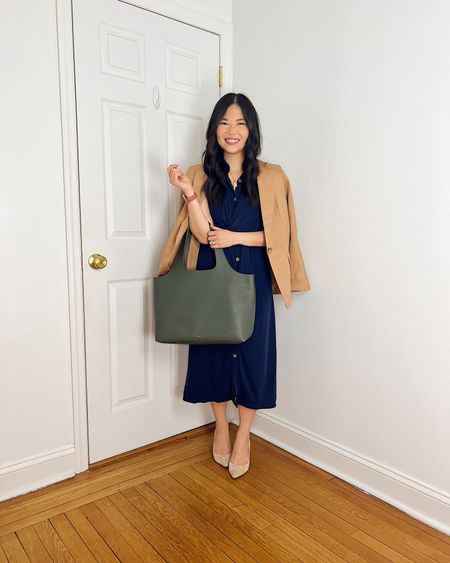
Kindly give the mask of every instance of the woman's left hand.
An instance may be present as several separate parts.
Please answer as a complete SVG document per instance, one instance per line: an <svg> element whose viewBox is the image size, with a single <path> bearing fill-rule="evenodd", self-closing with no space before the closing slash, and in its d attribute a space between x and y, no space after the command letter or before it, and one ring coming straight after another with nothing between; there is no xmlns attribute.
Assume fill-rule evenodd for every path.
<svg viewBox="0 0 450 563"><path fill-rule="evenodd" d="M208 231L207 237L208 239L208 244L213 248L223 248L232 246L238 244L237 239L239 234L238 232L225 229L212 225L212 229Z"/></svg>

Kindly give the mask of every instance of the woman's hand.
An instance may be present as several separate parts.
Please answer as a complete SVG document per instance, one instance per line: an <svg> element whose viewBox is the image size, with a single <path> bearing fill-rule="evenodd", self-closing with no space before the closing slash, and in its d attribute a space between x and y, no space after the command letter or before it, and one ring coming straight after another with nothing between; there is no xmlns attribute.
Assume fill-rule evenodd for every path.
<svg viewBox="0 0 450 563"><path fill-rule="evenodd" d="M168 174L169 178L171 184L178 188L187 195L192 195L193 190L194 191L192 183L188 176L184 174L184 173L178 164L171 164L167 169Z"/></svg>
<svg viewBox="0 0 450 563"><path fill-rule="evenodd" d="M212 230L209 230L207 234L208 244L213 248L223 248L232 246L238 243L237 239L239 232L223 229L219 227L212 225Z"/></svg>

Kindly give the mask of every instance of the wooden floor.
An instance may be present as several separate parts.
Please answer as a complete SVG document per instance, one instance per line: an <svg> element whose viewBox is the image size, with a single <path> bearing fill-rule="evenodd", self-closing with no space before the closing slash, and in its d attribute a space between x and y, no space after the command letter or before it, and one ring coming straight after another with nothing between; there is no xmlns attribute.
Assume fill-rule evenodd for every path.
<svg viewBox="0 0 450 563"><path fill-rule="evenodd" d="M250 471L238 479L232 479L227 470L213 461L211 451L213 425L195 431L127 456L98 465L75 477L23 496L0 503L0 561L87 561L196 561L246 561L395 562L450 562L450 538L383 502L362 492L339 479L252 435ZM236 427L231 425L233 439Z"/></svg>

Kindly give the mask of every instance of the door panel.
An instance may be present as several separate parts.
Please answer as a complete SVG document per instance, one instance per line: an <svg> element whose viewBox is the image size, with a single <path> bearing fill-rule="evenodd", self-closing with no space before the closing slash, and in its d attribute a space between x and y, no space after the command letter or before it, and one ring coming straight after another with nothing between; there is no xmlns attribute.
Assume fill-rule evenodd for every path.
<svg viewBox="0 0 450 563"><path fill-rule="evenodd" d="M166 169L169 163L178 162L186 170L189 165L200 160L209 115L220 94L218 83L219 39L217 35L115 0L78 0L73 3L81 211L83 251L90 462L94 462L212 421L209 405L193 405L182 401L188 349L186 345L169 345L155 342L153 331L151 278L157 275L161 250L176 216L180 192L168 182ZM100 255L93 267L89 266L89 257L96 253Z"/></svg>

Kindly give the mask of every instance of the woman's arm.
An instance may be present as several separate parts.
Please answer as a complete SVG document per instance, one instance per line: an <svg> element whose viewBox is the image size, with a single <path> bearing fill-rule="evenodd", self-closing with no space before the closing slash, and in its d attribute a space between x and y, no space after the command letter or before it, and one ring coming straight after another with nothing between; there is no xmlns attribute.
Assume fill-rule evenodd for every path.
<svg viewBox="0 0 450 563"><path fill-rule="evenodd" d="M213 222L210 216L206 198L205 196L200 204L198 197L189 203L185 202L184 203L187 207L189 215L189 227L192 233L200 243L207 244L207 234L210 229L208 221ZM193 195L194 190L186 192L186 196Z"/></svg>
<svg viewBox="0 0 450 563"><path fill-rule="evenodd" d="M265 246L266 244L265 236L264 231L260 231L240 232L235 231L236 240L236 244L240 244L248 246Z"/></svg>
<svg viewBox="0 0 450 563"><path fill-rule="evenodd" d="M206 196L200 201L198 197L188 203L184 199L183 195L190 196L196 193L193 187L193 183L195 174L195 165L192 165L183 177L173 178L173 182L180 190L180 196L178 208L178 215L181 211L183 206L187 206L189 218L189 227L192 233L199 242L206 244L209 227L208 221L213 222L210 214Z"/></svg>

